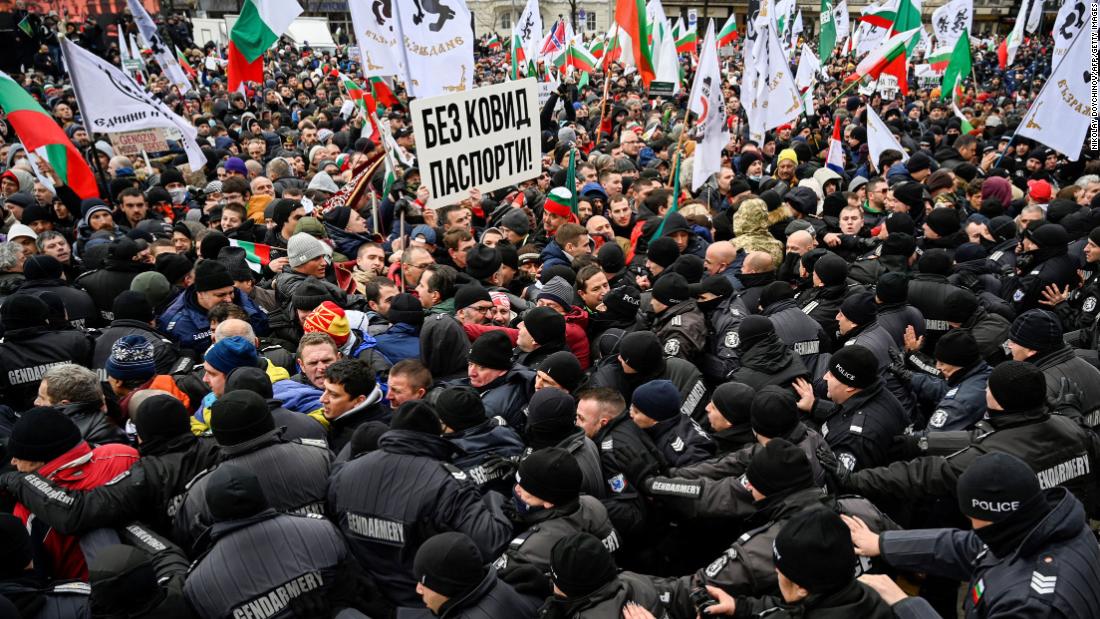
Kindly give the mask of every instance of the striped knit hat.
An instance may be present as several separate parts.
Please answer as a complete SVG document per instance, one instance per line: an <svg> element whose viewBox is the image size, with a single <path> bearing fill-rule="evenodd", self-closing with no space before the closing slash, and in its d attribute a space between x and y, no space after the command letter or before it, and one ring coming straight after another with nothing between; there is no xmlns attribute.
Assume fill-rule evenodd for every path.
<svg viewBox="0 0 1100 619"><path fill-rule="evenodd" d="M324 332L331 336L338 346L343 346L347 341L350 335L350 326L344 310L331 301L326 301L307 315L303 322L303 329L305 333L316 332Z"/></svg>
<svg viewBox="0 0 1100 619"><path fill-rule="evenodd" d="M571 208L572 192L564 187L558 187L551 190L549 194L544 201L543 208L545 212L568 218L570 222L577 223L577 219Z"/></svg>

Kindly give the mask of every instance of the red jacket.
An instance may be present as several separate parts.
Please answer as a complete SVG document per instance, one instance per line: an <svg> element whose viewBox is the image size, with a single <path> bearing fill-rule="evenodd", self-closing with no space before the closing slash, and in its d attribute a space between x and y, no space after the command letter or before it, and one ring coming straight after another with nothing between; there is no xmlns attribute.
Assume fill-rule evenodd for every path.
<svg viewBox="0 0 1100 619"><path fill-rule="evenodd" d="M590 345L586 331L588 319L588 314L581 307L573 307L570 312L565 315L566 327L565 333L566 343L570 350L577 357L582 369L588 369L590 365ZM492 330L501 330L507 334L513 346L517 344L518 334L518 329L489 325L463 324L464 331L471 342L475 341L478 337Z"/></svg>
<svg viewBox="0 0 1100 619"><path fill-rule="evenodd" d="M140 454L131 447L119 444L107 444L93 449L82 440L77 446L43 466L37 473L58 485L75 490L89 490L103 485L129 469L137 460ZM80 536L60 535L50 528L41 542L52 561L52 575L54 579L65 580L79 579L86 582L88 578L87 566L80 545ZM13 513L27 525L31 515L25 506L17 503Z"/></svg>

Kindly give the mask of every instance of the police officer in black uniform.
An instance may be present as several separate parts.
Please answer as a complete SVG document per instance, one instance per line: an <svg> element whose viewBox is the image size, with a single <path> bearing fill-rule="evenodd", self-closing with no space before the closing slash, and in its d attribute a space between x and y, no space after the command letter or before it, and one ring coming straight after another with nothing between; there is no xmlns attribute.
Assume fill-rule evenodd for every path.
<svg viewBox="0 0 1100 619"><path fill-rule="evenodd" d="M990 365L996 365L1006 358L1004 343L1008 335L1011 323L1004 317L983 307L975 294L969 290L960 288L949 293L947 300L947 307L945 316L951 329L959 328L966 330L973 336L979 347L982 356Z"/></svg>
<svg viewBox="0 0 1100 619"><path fill-rule="evenodd" d="M14 615L0 615L6 617L34 617L44 619L62 619L91 617L89 603L90 589L86 583L71 581L60 581L51 583L35 575L32 569L28 569L34 557L31 539L26 526L20 519L10 514L0 514L0 546L5 550L0 556L0 599L7 598L18 612Z"/></svg>
<svg viewBox="0 0 1100 619"><path fill-rule="evenodd" d="M682 400L680 411L697 419L701 419L706 402L705 397L706 389L701 372L691 363L675 357L665 358L661 342L655 334L649 331L635 331L625 335L619 344L617 354L607 355L592 371L586 387L608 387L620 392L626 400L631 398L636 388L657 379L668 379L679 389Z"/></svg>
<svg viewBox="0 0 1100 619"><path fill-rule="evenodd" d="M423 543L416 553L413 564L417 592L433 615L459 619L486 619L494 617L533 617L535 611L530 599L517 593L513 587L500 579L495 568L486 565L476 544L467 536L458 532L445 532L434 536Z"/></svg>
<svg viewBox="0 0 1100 619"><path fill-rule="evenodd" d="M1014 320L1009 331L1007 347L1014 360L1029 362L1042 371L1046 381L1046 393L1048 401L1055 402L1066 388L1079 390L1079 407L1089 427L1097 427L1100 423L1100 369L1075 354L1074 350L1064 342L1062 328L1055 315L1047 310L1034 309L1023 313Z"/></svg>
<svg viewBox="0 0 1100 619"><path fill-rule="evenodd" d="M501 423L499 419L487 419L485 408L475 389L468 387L448 387L434 393L434 404L441 420L443 429L443 438L451 444L453 449L452 463L467 473L474 482L484 487L497 490L504 494L510 491L513 466L510 460L518 457L523 453L524 443L516 430Z"/></svg>
<svg viewBox="0 0 1100 619"><path fill-rule="evenodd" d="M503 513L500 494L488 493L482 498L477 487L461 469L449 463L450 444L441 437L442 428L434 409L423 401L405 402L395 413L388 432L379 439L379 448L352 460L337 470L330 482L327 512L337 523L348 540L351 550L378 584L382 595L393 605L422 608L424 604L416 592L413 563L416 552L425 540L438 532L459 531L469 536L485 558L498 556L512 534L512 525Z"/></svg>
<svg viewBox="0 0 1100 619"><path fill-rule="evenodd" d="M656 380L645 384L634 391L630 410L630 414L636 425L645 431L670 466L684 466L705 460L715 453L714 443L694 419L680 412L681 404L680 393L669 380Z"/></svg>
<svg viewBox="0 0 1100 619"><path fill-rule="evenodd" d="M901 350L904 346L904 335L908 327L912 326L917 337L923 337L925 332L924 318L920 311L908 303L909 274L892 272L880 276L875 286L876 320L892 337L896 346Z"/></svg>
<svg viewBox="0 0 1100 619"><path fill-rule="evenodd" d="M803 312L820 324L827 334L834 350L839 340L836 314L841 303L850 290L846 280L849 264L835 254L827 253L815 262L812 275L813 287L800 293L797 298Z"/></svg>
<svg viewBox="0 0 1100 619"><path fill-rule="evenodd" d="M575 457L582 472L582 492L597 498L603 498L608 492L601 469L599 451L595 445L576 424L576 400L569 394L559 389L545 388L536 392L529 402L527 424L525 430L527 452L550 447L560 447Z"/></svg>
<svg viewBox="0 0 1100 619"><path fill-rule="evenodd" d="M919 273L908 283L908 302L920 311L925 320L925 332L922 351L931 355L935 348L935 344L939 337L950 329L948 322L948 298L951 293L960 288L948 282L948 278L952 265L952 259L944 249L933 249L924 253L918 262Z"/></svg>
<svg viewBox="0 0 1100 619"><path fill-rule="evenodd" d="M770 320L780 340L798 354L814 381L820 380L827 369L831 340L821 325L803 312L794 300L794 290L785 282L772 282L761 292L759 313Z"/></svg>
<svg viewBox="0 0 1100 619"><path fill-rule="evenodd" d="M74 330L54 331L47 328L48 307L41 299L28 294L15 294L5 300L0 309L0 323L4 327L3 338L0 342L0 401L18 411L29 409L34 405L39 382L51 365L68 362L87 367L91 366L93 343L91 337L83 332Z"/></svg>
<svg viewBox="0 0 1100 619"><path fill-rule="evenodd" d="M233 391L225 394L213 404L213 434L224 460L257 475L270 506L280 512L296 514L319 514L323 512L332 455L325 442L311 439L283 440L263 396L249 391ZM175 538L185 549L191 547L193 553L205 548L209 542L209 534L213 523L206 497L207 474L196 477L188 486L175 517Z"/></svg>
<svg viewBox="0 0 1100 619"><path fill-rule="evenodd" d="M706 318L707 334L705 347L697 362L709 384L720 383L732 371L737 367L737 326L744 314L737 304L733 286L729 279L722 275L705 276L698 284L690 284L690 292Z"/></svg>
<svg viewBox="0 0 1100 619"><path fill-rule="evenodd" d="M663 353L669 357L676 357L693 362L706 348L707 327L705 319L690 291L688 281L678 273L670 273L661 277L654 286L651 303L652 311L651 327L653 331L663 343Z"/></svg>
<svg viewBox="0 0 1100 619"><path fill-rule="evenodd" d="M730 375L730 380L746 384L755 389L760 389L768 385L788 386L798 379L810 377L810 372L803 363L800 355L796 353L779 338L772 322L767 316L751 315L743 319L738 329L739 347L741 351L741 367Z"/></svg>
<svg viewBox="0 0 1100 619"><path fill-rule="evenodd" d="M140 404L133 419L140 442L138 446L141 457L134 466L112 482L87 491L66 489L35 473L23 474L9 472L0 476L0 484L43 521L62 534L78 534L102 527L120 525L140 518L161 535L171 536L173 519L186 491L188 483L198 474L217 463L222 458L217 444L209 439L200 439L191 433L188 413L179 400L169 395L153 395Z"/></svg>

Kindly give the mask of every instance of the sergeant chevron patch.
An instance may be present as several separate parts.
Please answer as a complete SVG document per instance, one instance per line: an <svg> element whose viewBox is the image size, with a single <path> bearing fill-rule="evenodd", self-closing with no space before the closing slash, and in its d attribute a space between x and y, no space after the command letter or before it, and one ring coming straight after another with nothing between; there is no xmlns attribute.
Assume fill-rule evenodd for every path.
<svg viewBox="0 0 1100 619"><path fill-rule="evenodd" d="M1057 581L1057 576L1045 576L1036 571L1032 573L1031 582L1031 586L1032 590L1041 595L1048 595L1054 593Z"/></svg>

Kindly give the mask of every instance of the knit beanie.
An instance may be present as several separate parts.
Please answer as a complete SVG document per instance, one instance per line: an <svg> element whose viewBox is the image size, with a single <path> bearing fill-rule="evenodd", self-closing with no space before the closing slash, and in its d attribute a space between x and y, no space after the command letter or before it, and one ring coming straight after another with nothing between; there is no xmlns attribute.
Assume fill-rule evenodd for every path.
<svg viewBox="0 0 1100 619"><path fill-rule="evenodd" d="M23 274L27 280L35 280L60 279L63 272L63 266L57 259L51 256L43 254L33 255L25 260L23 270Z"/></svg>
<svg viewBox="0 0 1100 619"><path fill-rule="evenodd" d="M467 535L457 532L444 532L429 538L417 549L413 564L413 573L418 583L439 594L451 598L459 598L477 588L487 573L480 550Z"/></svg>
<svg viewBox="0 0 1100 619"><path fill-rule="evenodd" d="M764 286L760 294L759 301L760 308L765 309L775 303L783 300L792 299L794 296L794 292L789 283L782 281L777 281Z"/></svg>
<svg viewBox="0 0 1100 619"><path fill-rule="evenodd" d="M222 447L237 445L275 431L275 422L264 398L259 394L243 390L234 390L226 393L215 401L211 407L210 428L217 443Z"/></svg>
<svg viewBox="0 0 1100 619"><path fill-rule="evenodd" d="M530 221L527 215L523 210L513 208L508 211L500 221L500 225L507 228L520 237L526 236L530 230Z"/></svg>
<svg viewBox="0 0 1100 619"><path fill-rule="evenodd" d="M154 395L143 401L138 407L136 412L132 417L138 435L144 443L159 438L168 439L190 433L190 416L186 408L180 400L170 395Z"/></svg>
<svg viewBox="0 0 1100 619"><path fill-rule="evenodd" d="M603 271L607 273L617 273L621 271L625 268L625 255L621 247L615 242L603 244L597 252L597 261Z"/></svg>
<svg viewBox="0 0 1100 619"><path fill-rule="evenodd" d="M582 598L601 588L616 579L619 572L611 553L599 539L586 531L575 535L564 536L553 545L550 556L550 575L557 588L569 598Z"/></svg>
<svg viewBox="0 0 1100 619"><path fill-rule="evenodd" d="M853 344L843 347L831 356L828 371L840 382L850 387L863 389L871 386L878 377L879 373L878 361L872 352L864 346L857 344Z"/></svg>
<svg viewBox="0 0 1100 619"><path fill-rule="evenodd" d="M853 581L857 561L848 527L836 513L823 507L814 507L796 514L783 525L773 543L773 557L776 568L789 580L813 594L825 594L839 590Z"/></svg>
<svg viewBox="0 0 1100 619"><path fill-rule="evenodd" d="M0 307L0 321L6 331L46 325L49 309L45 302L35 296L24 293L18 293L8 297Z"/></svg>
<svg viewBox="0 0 1100 619"><path fill-rule="evenodd" d="M742 425L750 421L750 415L755 389L745 384L736 382L727 382L718 386L712 394L711 401L722 416L734 426Z"/></svg>
<svg viewBox="0 0 1100 619"><path fill-rule="evenodd" d="M880 276L876 285L876 297L883 304L890 304L905 303L908 298L908 278L904 273L894 272L888 272Z"/></svg>
<svg viewBox="0 0 1100 619"><path fill-rule="evenodd" d="M194 287L196 292L203 292L233 287L234 283L225 266L221 263L214 260L202 260L195 268Z"/></svg>
<svg viewBox="0 0 1100 619"><path fill-rule="evenodd" d="M442 435L442 428L439 417L434 407L421 400L404 402L394 413L390 423L390 430L402 430L422 433L437 436Z"/></svg>
<svg viewBox="0 0 1100 619"><path fill-rule="evenodd" d="M542 346L546 346L565 343L565 337L566 323L564 317L556 311L547 307L535 307L528 311L523 318L524 327L536 343Z"/></svg>
<svg viewBox="0 0 1100 619"><path fill-rule="evenodd" d="M907 258L911 256L915 252L917 245L916 240L911 234L900 232L891 233L889 237L883 241L881 254L884 256L899 256Z"/></svg>
<svg viewBox="0 0 1100 619"><path fill-rule="evenodd" d="M472 345L468 357L469 361L490 369L501 370L509 370L512 366L511 356L513 347L508 335L502 330L492 330L480 336Z"/></svg>
<svg viewBox="0 0 1100 619"><path fill-rule="evenodd" d="M80 431L73 421L58 409L50 407L35 407L21 414L12 428L7 447L8 456L22 460L49 463L78 445L83 440Z"/></svg>
<svg viewBox="0 0 1100 619"><path fill-rule="evenodd" d="M114 301L112 307L113 315L115 320L128 319L148 323L154 319L154 312L146 296L140 292L129 290L125 290Z"/></svg>
<svg viewBox="0 0 1100 619"><path fill-rule="evenodd" d="M156 374L153 344L143 335L128 335L122 337L113 344L105 368L107 376L122 381L152 379Z"/></svg>
<svg viewBox="0 0 1100 619"><path fill-rule="evenodd" d="M667 306L674 306L691 298L688 281L683 276L678 273L673 272L660 277L654 285L652 293L654 299Z"/></svg>
<svg viewBox="0 0 1100 619"><path fill-rule="evenodd" d="M945 250L936 248L926 251L921 257L918 262L918 267L921 273L942 275L946 276L950 274L953 265L953 261L950 255Z"/></svg>
<svg viewBox="0 0 1100 619"><path fill-rule="evenodd" d="M287 249L290 268L296 268L308 262L321 256L331 256L333 249L307 232L300 232L293 235L287 243Z"/></svg>
<svg viewBox="0 0 1100 619"><path fill-rule="evenodd" d="M944 310L944 319L949 322L953 322L961 324L966 323L979 308L980 303L976 295L968 289L960 288L956 288L948 293Z"/></svg>
<svg viewBox="0 0 1100 619"><path fill-rule="evenodd" d="M659 338L652 331L633 331L621 339L619 350L619 355L625 363L637 372L643 374L649 374L661 367L663 360L663 350Z"/></svg>
<svg viewBox="0 0 1100 619"><path fill-rule="evenodd" d="M472 278L480 281L490 279L500 268L502 264L502 259L501 254L496 248L483 245L477 245L467 250L467 258L466 273Z"/></svg>
<svg viewBox="0 0 1100 619"><path fill-rule="evenodd" d="M567 219L572 222L576 222L576 216L572 211L570 205L572 198L572 191L563 187L556 187L550 191L543 203L543 209L547 212Z"/></svg>
<svg viewBox="0 0 1100 619"><path fill-rule="evenodd" d="M876 308L874 300L874 294L866 292L847 296L841 304L839 310L848 320L859 326L865 325L874 321L876 317Z"/></svg>
<svg viewBox="0 0 1100 619"><path fill-rule="evenodd" d="M401 293L393 297L387 317L394 324L401 323L408 324L418 328L423 324L424 318L424 314L423 307L420 301L416 296L409 293Z"/></svg>
<svg viewBox="0 0 1100 619"><path fill-rule="evenodd" d="M770 439L784 437L794 430L798 423L799 413L797 407L798 399L790 389L780 387L776 385L769 385L758 391L752 399L750 416L751 426L755 433Z"/></svg>
<svg viewBox="0 0 1100 619"><path fill-rule="evenodd" d="M848 264L844 259L837 255L832 253L828 253L817 261L814 266L813 270L824 286L831 286L843 284L847 276Z"/></svg>
<svg viewBox="0 0 1100 619"><path fill-rule="evenodd" d="M352 210L345 206L341 206L333 208L324 214L323 218L325 222L341 230L345 229L350 219Z"/></svg>
<svg viewBox="0 0 1100 619"><path fill-rule="evenodd" d="M455 310L460 310L471 306L478 302L493 302L488 290L478 284L468 284L458 288L454 296L454 304Z"/></svg>
<svg viewBox="0 0 1100 619"><path fill-rule="evenodd" d="M545 358L535 370L545 373L565 390L572 392L578 388L584 377L584 373L575 354L568 350L564 350L553 353Z"/></svg>
<svg viewBox="0 0 1100 619"><path fill-rule="evenodd" d="M199 250L199 256L205 260L216 260L218 254L222 248L230 246L230 241L222 232L212 231L205 235L200 243Z"/></svg>
<svg viewBox="0 0 1100 619"><path fill-rule="evenodd" d="M754 314L745 317L738 326L736 347L743 351L747 351L760 342L771 336L775 336L775 330L774 325L768 317Z"/></svg>
<svg viewBox="0 0 1100 619"><path fill-rule="evenodd" d="M307 279L297 286L291 296L291 305L296 310L311 312L326 301L337 302L343 300L334 298L332 290L321 280L314 278L305 278Z"/></svg>
<svg viewBox="0 0 1100 619"><path fill-rule="evenodd" d="M990 375L987 383L990 393L1005 413L1024 412L1043 407L1046 402L1046 380L1043 372L1031 363L1010 360L1002 362L995 367Z"/></svg>
<svg viewBox="0 0 1100 619"><path fill-rule="evenodd" d="M550 447L534 451L520 463L517 475L517 484L534 497L558 506L577 500L580 494L583 479L580 467L575 457L563 448Z"/></svg>
<svg viewBox="0 0 1100 619"><path fill-rule="evenodd" d="M472 387L458 386L452 386L442 390L436 400L436 411L443 424L454 431L459 432L483 423L487 420L484 404L476 391Z"/></svg>
<svg viewBox="0 0 1100 619"><path fill-rule="evenodd" d="M952 329L942 335L935 345L934 356L937 361L962 368L966 368L978 363L982 358L976 341L969 331L960 329Z"/></svg>
<svg viewBox="0 0 1100 619"><path fill-rule="evenodd" d="M679 248L675 240L669 237L661 237L652 241L648 246L646 256L649 260L663 268L668 268L680 255Z"/></svg>
<svg viewBox="0 0 1100 619"><path fill-rule="evenodd" d="M131 282L130 290L143 294L147 300L151 307L158 307L167 300L172 291L171 285L164 275L155 271L149 271L138 274Z"/></svg>
<svg viewBox="0 0 1100 619"><path fill-rule="evenodd" d="M1033 309L1020 314L1012 323L1009 334L1009 339L1024 347L1037 351L1043 352L1060 348L1063 344L1063 333L1060 322L1054 314L1046 310Z"/></svg>
<svg viewBox="0 0 1100 619"><path fill-rule="evenodd" d="M796 490L811 487L814 483L813 471L809 461L802 449L782 438L773 438L763 447L755 451L745 472L746 478L755 489L766 497L789 490Z"/></svg>
<svg viewBox="0 0 1100 619"><path fill-rule="evenodd" d="M965 469L958 479L956 491L960 511L969 517L996 523L1002 522L1017 513L1032 507L1032 503L1042 498L1042 491L1039 481L1031 466L1017 456L1002 452L991 452L980 456Z"/></svg>
<svg viewBox="0 0 1100 619"><path fill-rule="evenodd" d="M617 320L632 320L636 317L641 305L641 292L633 286L625 285L611 289L605 296L603 302L607 316Z"/></svg>
<svg viewBox="0 0 1100 619"><path fill-rule="evenodd" d="M932 231L942 237L948 236L959 231L960 225L958 213L955 209L947 207L936 207L926 217L926 223Z"/></svg>
<svg viewBox="0 0 1100 619"><path fill-rule="evenodd" d="M225 392L240 390L251 391L266 399L274 398L274 392L272 382L265 369L254 366L242 366L231 371L227 376L225 382Z"/></svg>
<svg viewBox="0 0 1100 619"><path fill-rule="evenodd" d="M252 367L258 365L258 353L253 342L241 336L233 336L216 341L207 351L204 356L205 362L218 371L228 375L236 367Z"/></svg>
<svg viewBox="0 0 1100 619"><path fill-rule="evenodd" d="M555 302L567 312L573 308L573 301L575 294L572 285L563 278L559 276L555 276L543 284L536 300L541 300L545 299Z"/></svg>
<svg viewBox="0 0 1100 619"><path fill-rule="evenodd" d="M537 449L556 445L566 437L576 431L576 403L572 396L558 389L542 389L535 392L528 404L528 413L524 431L528 446Z"/></svg>
<svg viewBox="0 0 1100 619"><path fill-rule="evenodd" d="M156 257L154 264L155 271L162 274L171 284L180 285L185 277L191 272L194 266L190 259L181 254L169 253L162 253ZM196 278L199 272L196 271ZM209 262L205 260L202 262Z"/></svg>
<svg viewBox="0 0 1100 619"><path fill-rule="evenodd" d="M257 476L251 471L230 461L219 465L206 477L207 484L204 490L206 502L214 522L224 522L246 518L257 514L267 509L269 505Z"/></svg>
<svg viewBox="0 0 1100 619"><path fill-rule="evenodd" d="M349 323L344 310L331 301L325 301L306 316L302 323L304 333L318 332L327 333L340 348L349 340L351 331Z"/></svg>
<svg viewBox="0 0 1100 619"><path fill-rule="evenodd" d="M658 422L672 419L680 414L681 400L680 392L671 381L662 379L647 382L634 390L631 404L646 416Z"/></svg>

